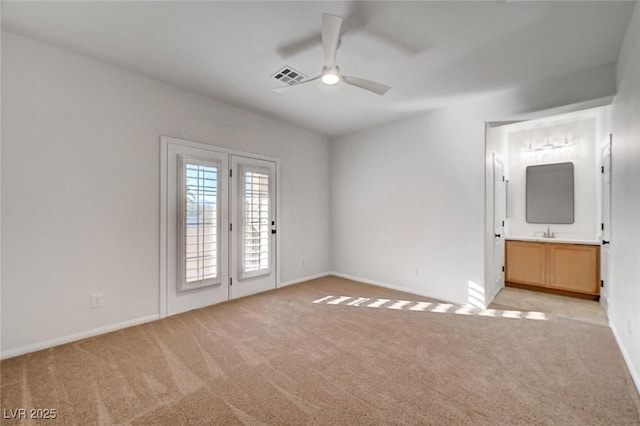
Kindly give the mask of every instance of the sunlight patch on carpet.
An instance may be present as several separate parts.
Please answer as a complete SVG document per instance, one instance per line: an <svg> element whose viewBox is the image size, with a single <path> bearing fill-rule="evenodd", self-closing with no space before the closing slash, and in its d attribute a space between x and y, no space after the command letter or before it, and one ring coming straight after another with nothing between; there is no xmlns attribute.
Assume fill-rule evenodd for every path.
<svg viewBox="0 0 640 426"><path fill-rule="evenodd" d="M312 301L315 304L338 305L353 307L364 307L384 309L426 312L474 316L479 316L512 319L541 320L548 320L549 318L547 314L541 312L533 311L499 310L495 309L484 309L471 305L460 305L445 303L439 303L419 301L398 300L378 298L370 298L351 296L337 296L329 295Z"/></svg>

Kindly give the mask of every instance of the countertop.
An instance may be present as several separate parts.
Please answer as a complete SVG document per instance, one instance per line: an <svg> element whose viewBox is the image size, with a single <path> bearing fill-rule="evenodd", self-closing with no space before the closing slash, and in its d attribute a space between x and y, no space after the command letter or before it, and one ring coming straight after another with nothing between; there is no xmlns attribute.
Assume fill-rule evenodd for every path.
<svg viewBox="0 0 640 426"><path fill-rule="evenodd" d="M530 241L552 243L574 244L593 245L600 245L601 243L600 239L595 240L579 239L574 239L558 237L552 238L536 237L514 236L508 236L505 240L520 241Z"/></svg>

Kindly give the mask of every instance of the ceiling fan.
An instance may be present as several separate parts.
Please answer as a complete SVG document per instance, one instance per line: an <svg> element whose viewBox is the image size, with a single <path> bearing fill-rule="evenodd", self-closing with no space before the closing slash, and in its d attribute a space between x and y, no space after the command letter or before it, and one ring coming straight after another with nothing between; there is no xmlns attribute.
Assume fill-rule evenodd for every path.
<svg viewBox="0 0 640 426"><path fill-rule="evenodd" d="M293 85L275 88L274 91L279 92L315 81L320 79L325 85L334 85L340 82L367 90L380 95L384 95L390 88L390 86L357 77L342 75L339 68L336 63L336 53L341 43L340 36L343 20L340 16L329 14L322 14L322 41L325 59L325 64L321 73L317 76Z"/></svg>

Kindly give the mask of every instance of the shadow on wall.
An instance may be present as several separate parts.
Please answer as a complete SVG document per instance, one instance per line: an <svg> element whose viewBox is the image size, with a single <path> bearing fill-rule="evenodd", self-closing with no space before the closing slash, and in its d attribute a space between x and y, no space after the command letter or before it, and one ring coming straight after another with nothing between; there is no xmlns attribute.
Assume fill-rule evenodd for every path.
<svg viewBox="0 0 640 426"><path fill-rule="evenodd" d="M515 107L514 114L530 114L529 119L537 118L539 115L544 116L563 113L567 107L576 104L585 103L582 108L599 106L609 104L616 93L616 68L614 63L593 68L519 87L509 92L507 101L511 101ZM553 114L549 110L559 108ZM538 113L531 114L534 110Z"/></svg>

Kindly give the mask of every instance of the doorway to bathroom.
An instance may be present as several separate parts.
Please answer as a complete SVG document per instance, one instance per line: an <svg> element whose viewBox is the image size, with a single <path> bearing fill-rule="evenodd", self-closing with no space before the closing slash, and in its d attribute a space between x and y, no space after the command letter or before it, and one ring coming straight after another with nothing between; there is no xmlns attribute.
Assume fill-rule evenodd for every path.
<svg viewBox="0 0 640 426"><path fill-rule="evenodd" d="M487 123L486 142L486 190L485 275L487 304L491 302L504 286L518 287L533 290L601 300L603 307L607 304L606 280L610 223L610 165L611 158L609 105L575 112L516 122ZM537 177L550 191L542 191L543 197L534 197L533 177ZM557 216L564 219L555 219L553 215L563 204L571 206L571 215ZM571 176L571 187L564 183L562 176ZM561 188L565 188L561 196L552 194Z"/></svg>

